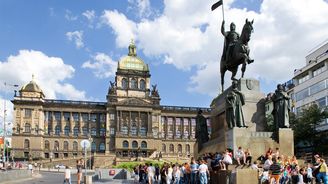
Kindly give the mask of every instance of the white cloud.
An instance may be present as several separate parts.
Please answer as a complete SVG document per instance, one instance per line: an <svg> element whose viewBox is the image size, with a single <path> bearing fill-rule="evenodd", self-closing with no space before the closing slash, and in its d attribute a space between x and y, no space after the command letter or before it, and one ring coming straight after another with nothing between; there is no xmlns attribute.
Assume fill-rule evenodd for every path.
<svg viewBox="0 0 328 184"><path fill-rule="evenodd" d="M67 32L66 35L69 41L74 41L75 44L77 49L84 47L83 38L83 31L76 31L72 32Z"/></svg>
<svg viewBox="0 0 328 184"><path fill-rule="evenodd" d="M90 22L94 22L93 21L95 17L95 11L93 10L87 10L81 14L86 17Z"/></svg>
<svg viewBox="0 0 328 184"><path fill-rule="evenodd" d="M149 0L128 0L129 5L128 10L133 10L135 13L134 9L135 10L139 10L137 11L137 16L140 18L145 18L149 17L153 14L153 10L152 12L150 2Z"/></svg>
<svg viewBox="0 0 328 184"><path fill-rule="evenodd" d="M93 25L92 25L96 17L95 12L94 10L87 10L81 14L83 15L83 16L87 18L89 24L87 25L91 28L93 28Z"/></svg>
<svg viewBox="0 0 328 184"><path fill-rule="evenodd" d="M116 38L116 42L117 46L121 47L125 47L129 44L131 39L135 38L136 25L137 24L132 21L127 19L125 15L116 11L117 10L112 11L106 10L101 17L104 24L106 24L111 27L112 27L114 32L117 37Z"/></svg>
<svg viewBox="0 0 328 184"><path fill-rule="evenodd" d="M92 70L93 70L94 75L99 78L107 78L115 75L115 74L117 67L117 62L113 61L111 57L103 53L97 53L92 59L94 60L92 61L87 61L82 64L82 68L88 68Z"/></svg>
<svg viewBox="0 0 328 184"><path fill-rule="evenodd" d="M80 91L70 84L64 81L71 78L72 78L74 73L74 68L70 65L65 64L61 58L57 57L50 57L39 51L29 50L20 50L18 54L9 56L6 61L0 62L0 81L2 85L5 82L12 84L18 84L20 87L28 83L31 79L32 74L34 74L36 83L38 84L43 91L46 97L50 99L55 99L59 95L65 99L76 100L87 100L86 96L84 91ZM5 89L0 88L1 92Z"/></svg>
<svg viewBox="0 0 328 184"><path fill-rule="evenodd" d="M65 12L65 16L66 20L71 21L76 21L78 18L78 16L74 16L70 10L66 10Z"/></svg>
<svg viewBox="0 0 328 184"><path fill-rule="evenodd" d="M187 70L195 66L198 70L191 78L191 85L189 90L211 95L215 95L218 89L213 92L213 85L219 86L219 59L222 52L223 42L223 37L220 32L222 17L221 7L211 13L210 8L215 1L210 2L201 0L190 1L186 0L172 1L166 0L164 3L164 9L163 14L157 17L149 18L144 18L139 21L132 21L126 18L123 14L116 11L105 11L103 15L103 19L116 35L116 43L118 47L126 47L131 37L135 38L139 42L138 47L142 49L147 56L163 56L165 63L171 64L180 69ZM310 49L328 37L328 20L325 15L328 11L328 5L327 1L321 0L293 0L289 1L281 0L264 0L261 5L260 12L248 11L244 9L231 8L232 1L225 1L225 10L226 26L227 31L231 21L235 22L237 26L237 31L240 33L246 18L254 19L254 32L250 41L251 57L255 59L255 62L247 66L246 77L254 77L266 81L283 82L290 79L293 75L293 69L301 67L305 65L305 57ZM226 75L229 79L232 73L226 73ZM240 68L236 77L240 77Z"/></svg>

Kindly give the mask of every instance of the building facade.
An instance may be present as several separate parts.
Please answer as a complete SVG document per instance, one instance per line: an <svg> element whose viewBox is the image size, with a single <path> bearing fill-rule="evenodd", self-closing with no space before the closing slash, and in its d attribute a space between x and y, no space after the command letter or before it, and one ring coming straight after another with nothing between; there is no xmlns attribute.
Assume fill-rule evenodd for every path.
<svg viewBox="0 0 328 184"><path fill-rule="evenodd" d="M31 159L44 158L66 158L82 155L81 141L87 139L91 142L91 151L96 154L111 155L118 157L130 157L141 156L148 157L159 153L164 157L177 156L186 157L193 155L195 141L197 111L201 109L209 124L210 108L170 106L160 105L160 96L156 85L151 85L150 80L151 76L148 65L137 56L135 43L131 42L128 49L128 55L119 60L115 80L110 83L106 102L76 101L47 99L40 88L34 80L22 87L18 94L12 101L14 105L14 122L12 140L12 156L16 158L27 158Z"/></svg>
<svg viewBox="0 0 328 184"><path fill-rule="evenodd" d="M326 108L328 104L328 41L326 43L312 51L309 55L306 56L306 65L300 69L295 70L292 84L288 83L291 87L288 88L288 91L291 97L292 110L297 116L301 112L303 108L306 108L315 102L320 108ZM323 121L317 128L323 131L328 129L328 120Z"/></svg>

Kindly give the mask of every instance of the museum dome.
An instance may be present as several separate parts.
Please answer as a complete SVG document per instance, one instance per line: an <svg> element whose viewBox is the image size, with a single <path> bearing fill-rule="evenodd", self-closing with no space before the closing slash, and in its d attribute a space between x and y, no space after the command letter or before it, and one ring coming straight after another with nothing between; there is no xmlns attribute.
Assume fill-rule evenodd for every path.
<svg viewBox="0 0 328 184"><path fill-rule="evenodd" d="M34 80L34 76L32 76L32 80L27 84L22 87L20 91L23 92L36 92L43 93L41 89L37 83L36 85L36 82Z"/></svg>
<svg viewBox="0 0 328 184"><path fill-rule="evenodd" d="M149 68L147 64L145 64L143 60L138 57L137 58L136 47L133 40L132 40L128 48L129 51L127 56L122 57L118 63L118 69L125 70L130 70L145 71L145 72L149 71Z"/></svg>

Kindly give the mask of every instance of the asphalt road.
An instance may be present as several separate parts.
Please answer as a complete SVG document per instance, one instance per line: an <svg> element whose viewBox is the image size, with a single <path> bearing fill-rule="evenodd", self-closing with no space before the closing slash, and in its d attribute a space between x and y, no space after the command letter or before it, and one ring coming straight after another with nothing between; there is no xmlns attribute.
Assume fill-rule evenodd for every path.
<svg viewBox="0 0 328 184"><path fill-rule="evenodd" d="M20 183L29 184L62 184L63 182L64 177L64 173L52 172L42 171L39 173L35 173L32 178L23 180L19 180L11 182L7 182L6 184L22 184ZM102 184L106 183L115 184L131 184L134 182L130 180L124 180L126 181L120 180L103 180L105 181L101 181L93 182L93 184ZM75 174L74 174L71 176L72 180L72 184L76 184L77 182L77 178Z"/></svg>

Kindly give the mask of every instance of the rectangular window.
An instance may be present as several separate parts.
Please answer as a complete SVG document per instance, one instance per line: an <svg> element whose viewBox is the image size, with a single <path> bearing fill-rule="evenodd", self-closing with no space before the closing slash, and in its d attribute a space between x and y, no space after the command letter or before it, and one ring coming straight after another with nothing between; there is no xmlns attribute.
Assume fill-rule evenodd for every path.
<svg viewBox="0 0 328 184"><path fill-rule="evenodd" d="M308 97L309 95L309 91L307 87L306 89L304 89L301 91L297 93L296 93L295 97L296 95L296 101L299 101L304 99Z"/></svg>
<svg viewBox="0 0 328 184"><path fill-rule="evenodd" d="M73 120L76 122L80 121L79 120L79 113L75 112L71 115L73 115Z"/></svg>
<svg viewBox="0 0 328 184"><path fill-rule="evenodd" d="M93 113L91 114L90 115L90 121L95 122L96 122L97 118L97 114Z"/></svg>
<svg viewBox="0 0 328 184"><path fill-rule="evenodd" d="M104 114L100 114L100 120L101 122L105 122L106 118L106 115Z"/></svg>
<svg viewBox="0 0 328 184"><path fill-rule="evenodd" d="M322 81L321 81L315 84L310 87L310 95L312 95L321 91L325 89L326 88L325 85L325 80L324 80Z"/></svg>
<svg viewBox="0 0 328 184"><path fill-rule="evenodd" d="M313 77L314 77L325 71L325 68L324 64L322 65L318 68L314 70L313 71Z"/></svg>
<svg viewBox="0 0 328 184"><path fill-rule="evenodd" d="M32 114L32 109L25 109L25 116L26 118L30 118Z"/></svg>
<svg viewBox="0 0 328 184"><path fill-rule="evenodd" d="M115 115L116 114L112 113L110 115L110 120L115 120Z"/></svg>
<svg viewBox="0 0 328 184"><path fill-rule="evenodd" d="M326 97L323 97L321 98L316 101L320 109L321 108L325 108L326 106Z"/></svg>
<svg viewBox="0 0 328 184"><path fill-rule="evenodd" d="M82 120L83 122L87 122L89 119L89 114L87 113L82 113Z"/></svg>
<svg viewBox="0 0 328 184"><path fill-rule="evenodd" d="M308 75L301 77L299 80L299 84L300 84L308 80L309 79L309 75Z"/></svg>
<svg viewBox="0 0 328 184"><path fill-rule="evenodd" d="M65 121L70 121L70 112L64 112L64 117Z"/></svg>
<svg viewBox="0 0 328 184"><path fill-rule="evenodd" d="M61 121L61 112L54 112L55 121Z"/></svg>
<svg viewBox="0 0 328 184"><path fill-rule="evenodd" d="M115 128L110 128L110 135L115 135Z"/></svg>

